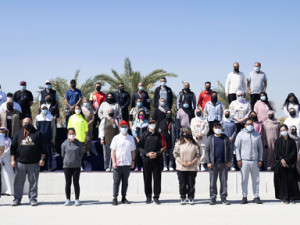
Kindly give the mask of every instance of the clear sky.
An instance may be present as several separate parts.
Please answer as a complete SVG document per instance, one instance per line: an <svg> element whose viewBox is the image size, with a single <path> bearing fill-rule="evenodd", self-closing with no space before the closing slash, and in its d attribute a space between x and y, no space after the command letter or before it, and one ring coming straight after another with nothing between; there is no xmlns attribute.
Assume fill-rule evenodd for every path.
<svg viewBox="0 0 300 225"><path fill-rule="evenodd" d="M277 112L281 115L280 108L289 92L293 92L300 97L299 91L300 49L300 1L254 0L250 1L212 0L203 1L163 0L144 1L140 0L81 1L47 0L1 0L0 5L0 82L4 91L17 91L20 80L26 80L31 91L36 92L39 85L43 85L46 79L53 78L60 76L70 79L77 69L81 70L80 80L102 73L110 73L110 69L115 68L118 72L123 72L124 57L129 57L132 62L134 69L146 74L157 68L161 68L179 75L179 78L169 78L168 83L177 94L181 88L183 80L191 83L192 90L198 95L203 88L203 83L209 79L215 88L218 80L224 83L227 75L232 69L232 63L237 60L240 64L240 69L247 76L252 69L255 61L261 61L263 71L267 74L269 81L267 91L270 99L276 103Z"/></svg>

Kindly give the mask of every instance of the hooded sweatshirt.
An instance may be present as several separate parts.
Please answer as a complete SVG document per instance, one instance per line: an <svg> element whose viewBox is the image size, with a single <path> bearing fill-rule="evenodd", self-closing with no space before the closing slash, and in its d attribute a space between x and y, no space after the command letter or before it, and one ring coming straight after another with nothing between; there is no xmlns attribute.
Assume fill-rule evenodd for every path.
<svg viewBox="0 0 300 225"><path fill-rule="evenodd" d="M197 145L202 146L204 147L206 143L207 139L207 135L209 131L209 125L207 121L204 117L197 117L197 115L196 113L197 109L200 109L202 113L202 111L200 107L199 107L195 109L195 119L194 117L191 121L191 127L192 133L194 140L199 144ZM200 134L202 135L202 139L198 141L196 137L199 135Z"/></svg>

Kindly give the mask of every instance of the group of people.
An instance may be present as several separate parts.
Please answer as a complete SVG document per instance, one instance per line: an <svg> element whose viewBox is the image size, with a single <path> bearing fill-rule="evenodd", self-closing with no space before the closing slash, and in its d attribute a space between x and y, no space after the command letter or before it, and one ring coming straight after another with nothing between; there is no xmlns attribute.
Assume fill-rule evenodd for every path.
<svg viewBox="0 0 300 225"><path fill-rule="evenodd" d="M190 84L186 82L177 97L176 106L176 115L173 115L173 91L167 84L166 77L161 77L159 86L155 89L153 102L154 110L151 115L151 100L142 83L138 83L138 89L132 97L125 89L124 84L120 83L116 92L101 93L101 83L96 83L94 92L88 97L83 97L80 90L76 88L76 80L71 80L70 87L65 94L67 138L61 145L61 153L66 183L66 206L70 205L72 179L75 190L75 206L79 205L80 189L79 180L84 154L91 154L91 140L99 139L103 152L105 172L113 171L113 205L118 205L119 186L122 181L121 203L129 204L126 195L130 171L143 171L146 202L160 204L161 182L161 171L177 171L181 204L193 204L197 171L209 171L210 181L210 205L215 205L217 197L217 179L220 178L220 195L222 204L228 205L227 194L227 183L228 171L240 170L242 177L242 204L248 203L248 180L251 173L254 198L253 201L258 204L262 203L259 196L259 170L274 171L274 182L276 198L281 199L285 203L292 203L300 198L298 183L299 175L297 168L298 155L300 144L300 130L299 103L297 98L293 93L289 94L284 104L284 112L287 117L283 125L275 118L275 112L266 92L267 86L267 78L265 73L261 71L261 64L257 62L247 80L240 70L238 62L233 64L233 71L228 74L225 86L226 97L230 106L226 110L218 97L218 93L211 89L211 82L205 82L205 90L201 92L197 103L195 94L190 88ZM38 179L40 168L51 171L53 149L56 139L57 120L60 115L58 104L59 96L52 88L51 80L46 80L45 89L40 92L39 101L39 113L33 120L30 108L33 103L32 93L26 89L26 81L20 82L20 90L13 94L0 92L1 113L0 146L2 193L14 196L13 206L21 205L24 183L27 174L29 182L29 198L32 206L37 205L37 195ZM245 99L247 92L250 96L250 103Z"/></svg>

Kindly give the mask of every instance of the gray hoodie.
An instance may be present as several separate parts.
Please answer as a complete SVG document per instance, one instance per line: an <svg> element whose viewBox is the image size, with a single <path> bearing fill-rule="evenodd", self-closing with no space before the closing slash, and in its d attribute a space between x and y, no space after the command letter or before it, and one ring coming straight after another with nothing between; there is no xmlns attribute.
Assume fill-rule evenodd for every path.
<svg viewBox="0 0 300 225"><path fill-rule="evenodd" d="M67 139L68 140L65 140L61 146L61 154L63 158L63 168L80 168L81 166L81 160L84 154L83 144L77 140L77 139L72 142Z"/></svg>
<svg viewBox="0 0 300 225"><path fill-rule="evenodd" d="M257 161L255 160L262 161L263 159L263 146L261 137L259 133L255 131L250 132L246 129L242 129L237 136L235 143L236 157L237 161L243 160L250 161Z"/></svg>

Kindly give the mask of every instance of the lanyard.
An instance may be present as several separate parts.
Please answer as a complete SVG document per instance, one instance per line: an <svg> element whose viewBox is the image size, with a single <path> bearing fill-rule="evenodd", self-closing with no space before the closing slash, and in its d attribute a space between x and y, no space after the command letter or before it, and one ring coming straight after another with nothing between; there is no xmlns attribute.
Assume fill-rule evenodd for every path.
<svg viewBox="0 0 300 225"><path fill-rule="evenodd" d="M31 132L29 132L24 129L24 139L26 139L30 133Z"/></svg>

